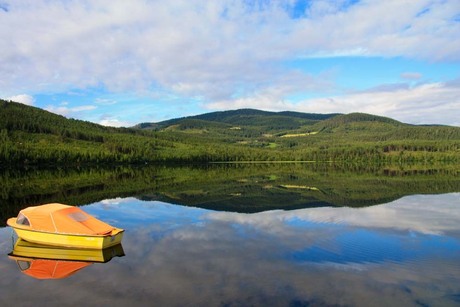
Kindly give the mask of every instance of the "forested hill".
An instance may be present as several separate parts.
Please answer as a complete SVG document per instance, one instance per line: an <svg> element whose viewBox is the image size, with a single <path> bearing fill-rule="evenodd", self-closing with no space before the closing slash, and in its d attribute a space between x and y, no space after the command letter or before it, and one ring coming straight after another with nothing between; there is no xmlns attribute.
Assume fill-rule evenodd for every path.
<svg viewBox="0 0 460 307"><path fill-rule="evenodd" d="M34 107L10 101L0 100L0 164L6 165L17 164L57 164L95 162L93 163L110 162L139 162L144 160L144 152L147 160L152 159L152 154L146 154L159 143L152 136L141 131L132 129L107 127L85 121L71 119Z"/></svg>
<svg viewBox="0 0 460 307"><path fill-rule="evenodd" d="M0 129L5 129L8 131L18 131L34 133L52 134L82 139L91 140L99 139L101 133L117 132L119 129L98 125L90 122L65 118L64 116L59 115L34 107L18 103L0 100Z"/></svg>
<svg viewBox="0 0 460 307"><path fill-rule="evenodd" d="M373 123L371 122L377 123L381 123L388 124L394 126L399 126L408 125L387 117L378 116L364 113L351 113L346 115L340 115L332 117L327 119L318 124L318 127L327 128L336 128L342 126L348 125L354 123Z"/></svg>
<svg viewBox="0 0 460 307"><path fill-rule="evenodd" d="M340 115L339 113L329 114L320 114L293 112L289 111L277 112L272 112L253 109L240 109L236 110L222 111L208 113L199 115L172 119L156 123L142 123L135 126L135 128L146 129L163 129L171 126L196 121L202 121L223 123L231 125L254 126L258 126L267 129L293 129L301 127L304 124L311 124Z"/></svg>
<svg viewBox="0 0 460 307"><path fill-rule="evenodd" d="M442 161L460 163L460 128L443 126L418 126L405 124L389 118L360 113L342 114L308 114L293 112L270 112L248 109L210 113L196 116L170 120L154 124L141 124L134 128L111 128L79 120L69 119L31 106L0 100L0 166L27 165L75 165L93 163L143 163L185 162L276 161L318 161L390 163Z"/></svg>

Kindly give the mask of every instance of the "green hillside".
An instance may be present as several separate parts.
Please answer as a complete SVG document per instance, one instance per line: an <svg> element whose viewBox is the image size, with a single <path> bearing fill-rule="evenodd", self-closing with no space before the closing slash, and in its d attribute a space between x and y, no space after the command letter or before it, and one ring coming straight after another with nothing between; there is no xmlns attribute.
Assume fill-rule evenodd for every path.
<svg viewBox="0 0 460 307"><path fill-rule="evenodd" d="M317 124L318 130L331 129L342 127L349 127L356 124L360 123L366 125L371 123L378 124L386 124L389 126L399 127L402 126L407 125L393 119L385 117L379 116L363 113L352 113L344 115L338 115L327 119Z"/></svg>
<svg viewBox="0 0 460 307"><path fill-rule="evenodd" d="M161 146L161 141L156 140L153 136L140 130L121 128L111 128L79 120L70 119L33 107L17 103L0 100L0 164L40 164L81 163L91 161L95 163L105 162L109 163L120 162L141 162L144 158L152 159L152 149Z"/></svg>
<svg viewBox="0 0 460 307"><path fill-rule="evenodd" d="M0 165L6 166L21 165L48 165L110 164L119 163L134 164L177 162L293 161L326 161L366 163L414 163L440 161L454 163L460 162L460 128L444 126L418 126L405 124L389 118L360 113L342 114L308 114L292 112L270 112L248 109L218 112L154 123L144 123L132 128L111 128L79 120L69 119L31 106L0 100Z"/></svg>
<svg viewBox="0 0 460 307"><path fill-rule="evenodd" d="M327 119L335 116L339 114L314 114L283 111L285 112L272 112L253 109L240 109L238 110L234 110L214 112L199 115L173 119L157 123L159 126L164 127L177 124L179 122L188 119L196 119L208 121L228 123L233 125L238 124L252 126L257 126L262 124L266 124L268 118L269 119L276 118L284 120L288 119L291 120L300 119L312 121L318 121Z"/></svg>
<svg viewBox="0 0 460 307"><path fill-rule="evenodd" d="M212 123L220 123L235 126L256 127L265 132L277 130L289 130L302 128L302 126L311 125L320 121L337 116L338 114L316 114L293 112L283 111L285 112L273 112L250 109L240 109L227 111L213 112L199 115L173 119L156 123L141 123L134 128L161 130L173 126L187 126L187 123L196 122L207 123L212 126Z"/></svg>

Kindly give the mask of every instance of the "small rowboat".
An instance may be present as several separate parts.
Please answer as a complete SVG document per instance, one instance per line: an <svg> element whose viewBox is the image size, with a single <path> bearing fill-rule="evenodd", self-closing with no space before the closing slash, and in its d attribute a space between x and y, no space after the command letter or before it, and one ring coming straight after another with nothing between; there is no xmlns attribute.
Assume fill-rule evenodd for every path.
<svg viewBox="0 0 460 307"><path fill-rule="evenodd" d="M56 203L30 207L20 211L17 217L14 217L7 220L7 224L14 229L20 239L30 242L40 244L85 249L102 249L116 245L121 243L124 230L119 228L114 227L93 217L77 207Z"/></svg>

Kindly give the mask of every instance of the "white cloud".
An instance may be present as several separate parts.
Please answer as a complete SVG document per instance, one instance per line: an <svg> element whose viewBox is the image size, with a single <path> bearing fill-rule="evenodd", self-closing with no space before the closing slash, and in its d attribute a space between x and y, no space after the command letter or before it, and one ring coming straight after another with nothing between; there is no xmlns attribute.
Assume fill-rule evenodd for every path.
<svg viewBox="0 0 460 307"><path fill-rule="evenodd" d="M111 99L100 98L96 98L94 102L99 105L111 105L119 103L115 100Z"/></svg>
<svg viewBox="0 0 460 307"><path fill-rule="evenodd" d="M403 56L433 60L458 60L460 52L458 41L460 23L450 21L459 9L457 1L410 1L403 4L399 1L367 1L344 9L342 4L322 2L311 6L306 18L292 19L289 14L290 1L274 1L266 5L264 9L249 9L246 3L227 0L204 2L196 0L163 2L134 0L129 1L68 2L35 0L12 4L9 11L2 13L0 20L0 34L9 48L1 48L0 71L5 78L0 87L64 88L70 85L82 88L102 84L113 90L149 88L153 85L210 96L233 93L240 82L263 82L277 71L267 67L277 62L294 56L343 55L370 55ZM418 13L428 6L429 12L417 17Z"/></svg>
<svg viewBox="0 0 460 307"><path fill-rule="evenodd" d="M401 74L401 78L409 80L417 80L421 79L423 75L421 73L415 72L405 72Z"/></svg>
<svg viewBox="0 0 460 307"><path fill-rule="evenodd" d="M0 35L7 48L0 48L0 91L56 92L102 86L109 91L154 91L165 92L188 98L201 98L204 102L227 101L243 105L255 100L256 106L279 107L286 105L284 93L322 89L323 76L313 76L279 65L285 61L304 57L369 56L402 57L432 61L460 61L460 23L454 20L460 9L458 0L382 1L364 1L351 5L346 1L316 1L303 12L303 18L292 18L294 5L292 0L252 2L227 0L205 1L196 0L148 1L141 0L61 1L29 0L11 3L6 10L0 11ZM295 88L286 88L288 82L279 76L296 75ZM354 104L348 99L341 98L338 113ZM358 109L372 109L367 102ZM69 109L58 109L57 112L68 113ZM379 106L380 113L384 112L384 106ZM326 106L335 104L321 101ZM360 95L348 98L365 98ZM279 93L272 92L281 89Z"/></svg>
<svg viewBox="0 0 460 307"><path fill-rule="evenodd" d="M67 117L71 116L75 116L77 114L81 112L90 111L95 109L98 107L91 105L85 105L74 107L67 107L68 103L64 102L59 106L48 105L45 109L46 110L53 113L62 115Z"/></svg>
<svg viewBox="0 0 460 307"><path fill-rule="evenodd" d="M402 88L374 90L341 96L326 98L308 100L296 106L297 109L312 112L341 112L345 113L356 112L362 112L391 117L407 123L420 124L425 124L442 123L460 126L460 87L456 85L447 83L428 83L412 87Z"/></svg>
<svg viewBox="0 0 460 307"><path fill-rule="evenodd" d="M105 118L99 121L100 126L101 125L115 127L129 127L134 125L134 124L129 122L120 120L116 118Z"/></svg>
<svg viewBox="0 0 460 307"><path fill-rule="evenodd" d="M110 199L106 199L101 201L101 204L105 206L107 206L118 205L127 203L132 202L134 198L124 198L116 197L118 198Z"/></svg>
<svg viewBox="0 0 460 307"><path fill-rule="evenodd" d="M17 95L5 98L5 100L17 102L28 105L32 106L34 104L35 100L33 97L33 96L25 94L19 94L21 95Z"/></svg>

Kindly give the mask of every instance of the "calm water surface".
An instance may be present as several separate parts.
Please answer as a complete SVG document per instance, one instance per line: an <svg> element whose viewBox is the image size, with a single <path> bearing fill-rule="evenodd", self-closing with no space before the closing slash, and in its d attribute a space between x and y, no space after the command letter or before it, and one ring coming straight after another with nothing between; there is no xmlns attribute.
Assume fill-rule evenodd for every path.
<svg viewBox="0 0 460 307"><path fill-rule="evenodd" d="M63 279L36 279L20 271L15 261L7 256L12 250L12 230L8 227L0 229L0 271L0 305L33 306L241 306L321 306L325 305L364 306L460 306L460 192L437 195L421 195L407 196L389 203L357 209L328 207L301 209L288 211L276 210L250 214L216 211L175 205L157 201L143 201L133 198L110 199L82 207L86 211L105 221L126 229L123 245L125 256L112 258L108 263L94 263Z"/></svg>

